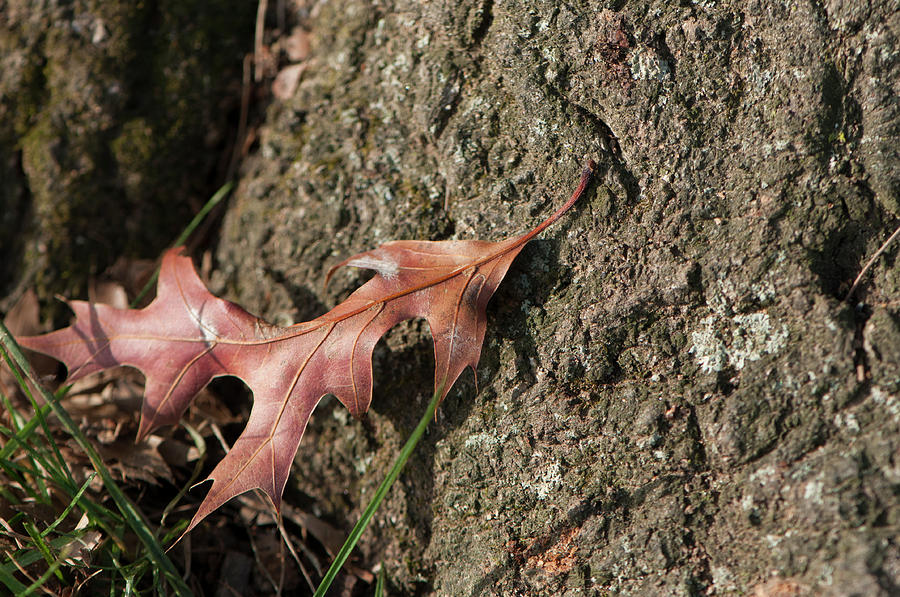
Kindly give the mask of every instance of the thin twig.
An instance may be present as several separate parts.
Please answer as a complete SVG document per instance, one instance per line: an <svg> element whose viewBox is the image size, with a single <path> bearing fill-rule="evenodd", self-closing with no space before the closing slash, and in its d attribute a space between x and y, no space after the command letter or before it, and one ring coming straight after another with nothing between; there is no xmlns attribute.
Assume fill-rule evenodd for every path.
<svg viewBox="0 0 900 597"><path fill-rule="evenodd" d="M218 441L225 452L229 452L230 447L224 437L219 427L216 423L211 423L211 429L213 434Z"/></svg>
<svg viewBox="0 0 900 597"><path fill-rule="evenodd" d="M894 241L900 234L900 226L894 232L881 246L865 265L854 281L854 282L847 294L845 301L849 301L865 274L875 262L884 252L893 240Z"/></svg>
<svg viewBox="0 0 900 597"><path fill-rule="evenodd" d="M284 545L286 545L290 553L300 569L311 590L315 591L316 587L301 561L287 532L284 526L283 518L280 512L276 512L276 522Z"/></svg>
<svg viewBox="0 0 900 597"><path fill-rule="evenodd" d="M283 540L279 544L279 554L280 570L278 587L276 593L276 597L281 597L283 593L283 589L285 584L286 572L287 568L285 554L285 544Z"/></svg>
<svg viewBox="0 0 900 597"><path fill-rule="evenodd" d="M192 543L190 537L187 537L182 544L182 548L184 553L184 569L183 580L187 581L190 576L192 568Z"/></svg>
<svg viewBox="0 0 900 597"><path fill-rule="evenodd" d="M279 590L278 584L262 561L254 536L250 529L249 525L245 525L250 542L251 550L254 555L254 559L258 568L263 574L272 586L275 591Z"/></svg>
<svg viewBox="0 0 900 597"><path fill-rule="evenodd" d="M33 582L34 578L30 576L27 572L14 557L12 553L4 549L3 553L6 557L18 570L29 582Z"/></svg>
<svg viewBox="0 0 900 597"><path fill-rule="evenodd" d="M238 126L238 130L235 139L231 157L226 174L226 180L232 180L236 172L238 163L243 155L246 139L252 88L251 77L251 63L254 59L250 55L246 55L243 61L241 102Z"/></svg>
<svg viewBox="0 0 900 597"><path fill-rule="evenodd" d="M261 66L263 62L262 50L264 41L265 19L267 8L267 0L259 0L255 26L254 55L254 79L257 83L261 81L263 77L263 70Z"/></svg>

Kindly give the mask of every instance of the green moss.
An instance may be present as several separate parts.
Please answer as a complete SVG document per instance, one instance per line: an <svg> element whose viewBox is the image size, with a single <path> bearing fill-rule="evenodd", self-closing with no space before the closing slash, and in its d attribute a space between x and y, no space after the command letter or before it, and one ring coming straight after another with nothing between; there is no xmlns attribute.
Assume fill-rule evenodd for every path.
<svg viewBox="0 0 900 597"><path fill-rule="evenodd" d="M21 84L21 92L15 97L14 118L14 129L18 135L24 135L37 116L44 98L46 81L39 55L30 55L26 66L23 70Z"/></svg>
<svg viewBox="0 0 900 597"><path fill-rule="evenodd" d="M23 235L23 271L33 271L40 294L83 295L88 276L103 269L121 255L152 257L170 242L217 183L214 170L220 158L217 139L225 139L224 98L233 97L236 106L242 54L251 48L254 7L236 0L230 8L193 2L89 2L73 15L50 6L38 9L0 33L0 49L20 59L9 59L14 68L0 78L0 113L12 114L13 144L21 150L25 182L31 195L33 224L15 231Z"/></svg>

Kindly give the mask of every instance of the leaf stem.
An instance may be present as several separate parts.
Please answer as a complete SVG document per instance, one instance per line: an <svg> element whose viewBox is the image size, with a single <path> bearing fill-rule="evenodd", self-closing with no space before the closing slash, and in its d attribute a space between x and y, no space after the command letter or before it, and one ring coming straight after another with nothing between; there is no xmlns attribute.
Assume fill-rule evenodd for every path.
<svg viewBox="0 0 900 597"><path fill-rule="evenodd" d="M446 381L436 389L426 411L404 446L387 476L382 482L357 523L351 531L324 577L315 593L314 597L324 597L334 579L346 561L394 482L399 475L422 436L429 423L433 419L445 386Z"/></svg>
<svg viewBox="0 0 900 597"><path fill-rule="evenodd" d="M590 183L597 164L593 159L588 158L581 174L579 184L565 204L540 224L531 231L519 239L520 244L525 244L544 230L553 224L573 206L582 195Z"/></svg>

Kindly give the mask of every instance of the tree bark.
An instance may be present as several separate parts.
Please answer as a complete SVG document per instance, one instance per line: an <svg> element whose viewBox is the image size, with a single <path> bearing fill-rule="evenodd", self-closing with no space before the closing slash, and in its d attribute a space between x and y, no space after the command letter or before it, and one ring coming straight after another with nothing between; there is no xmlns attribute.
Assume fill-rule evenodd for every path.
<svg viewBox="0 0 900 597"><path fill-rule="evenodd" d="M322 291L323 269L339 259L391 239L500 238L526 231L565 199L588 155L599 161L599 175L588 198L521 255L490 306L488 336L476 387L470 380L455 389L365 542L363 560L386 565L390 583L402 594L476 595L755 594L890 595L900 590L898 471L900 355L897 248L889 249L848 302L846 292L865 262L897 225L900 139L900 17L889 2L764 3L532 2L476 0L448 3L340 1L319 5L309 25L313 47L296 94L270 107L259 150L243 178L219 247L220 285L247 307L282 323L311 318L346 294L358 280L350 273ZM431 385L430 343L423 325L409 325L391 332L376 359L374 411L366 422L352 422L333 402L320 407L298 454L294 485L334 519L353 521L424 407Z"/></svg>

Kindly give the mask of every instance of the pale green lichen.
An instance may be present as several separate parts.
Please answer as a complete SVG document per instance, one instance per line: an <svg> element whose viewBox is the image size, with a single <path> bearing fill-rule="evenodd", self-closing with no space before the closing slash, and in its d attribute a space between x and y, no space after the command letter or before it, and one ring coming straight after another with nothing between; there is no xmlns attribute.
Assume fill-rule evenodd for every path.
<svg viewBox="0 0 900 597"><path fill-rule="evenodd" d="M553 460L539 468L533 478L528 479L521 482L521 487L534 493L538 500L543 501L553 494L563 483L562 474L562 468L559 461ZM543 455L538 451L532 458L532 462L543 460Z"/></svg>
<svg viewBox="0 0 900 597"><path fill-rule="evenodd" d="M757 361L765 355L778 354L786 344L789 333L787 327L773 322L767 312L756 312L748 314L740 314L728 318L712 315L701 320L699 329L691 333L692 345L689 352L694 356L704 373L718 372L729 366L741 371L748 361Z"/></svg>
<svg viewBox="0 0 900 597"><path fill-rule="evenodd" d="M900 402L894 395L884 391L880 386L873 386L871 390L871 396L874 403L885 410L894 420L900 420Z"/></svg>
<svg viewBox="0 0 900 597"><path fill-rule="evenodd" d="M670 77L671 69L668 63L651 49L643 47L638 47L632 53L629 60L632 76L636 80L654 80L663 82Z"/></svg>
<svg viewBox="0 0 900 597"><path fill-rule="evenodd" d="M718 591L735 591L737 588L735 582L733 573L725 566L712 566L710 571L712 576L713 583Z"/></svg>
<svg viewBox="0 0 900 597"><path fill-rule="evenodd" d="M823 495L824 485L823 481L819 479L815 479L806 483L804 490L804 499L815 504L821 504Z"/></svg>
<svg viewBox="0 0 900 597"><path fill-rule="evenodd" d="M466 438L464 444L466 448L480 448L486 450L491 449L503 443L509 435L505 434L501 437L493 433L489 434L484 432L478 432Z"/></svg>

